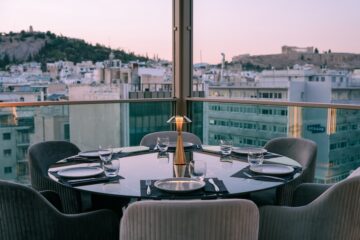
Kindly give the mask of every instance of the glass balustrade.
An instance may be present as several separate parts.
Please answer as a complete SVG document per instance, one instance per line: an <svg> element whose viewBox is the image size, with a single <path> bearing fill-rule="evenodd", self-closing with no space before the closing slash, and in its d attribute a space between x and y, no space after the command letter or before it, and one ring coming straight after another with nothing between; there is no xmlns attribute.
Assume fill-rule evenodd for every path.
<svg viewBox="0 0 360 240"><path fill-rule="evenodd" d="M173 113L173 103L170 101L155 101L153 102L132 102L110 103L72 104L64 103L64 105L29 106L13 107L0 107L0 179L14 180L23 183L29 183L29 177L27 155L27 150L32 144L44 141L59 140L71 141L75 144L82 150L86 150L97 149L99 145L107 146L110 145L116 147L138 145L143 136L151 132L169 130L171 126L166 122Z"/></svg>
<svg viewBox="0 0 360 240"><path fill-rule="evenodd" d="M331 183L339 181L348 176L350 171L360 166L360 107L357 109L351 109L320 107L298 106L278 105L245 104L235 103L213 102L209 102L203 101L191 102L193 124L192 122L192 131L202 138L204 144L214 145L218 145L221 138L231 138L235 146L255 146L260 147L264 146L267 141L277 137L299 137L312 140L317 143L318 148L316 168L316 181L323 183Z"/></svg>

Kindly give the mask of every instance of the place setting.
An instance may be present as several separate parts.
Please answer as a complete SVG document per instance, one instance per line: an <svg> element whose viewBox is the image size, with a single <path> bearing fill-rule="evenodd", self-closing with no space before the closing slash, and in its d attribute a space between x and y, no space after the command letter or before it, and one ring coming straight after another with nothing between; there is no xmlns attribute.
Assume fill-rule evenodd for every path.
<svg viewBox="0 0 360 240"><path fill-rule="evenodd" d="M118 175L119 170L120 166L120 161L113 157L113 152L112 148L100 148L96 151L90 151L86 153L86 157L100 159L100 164L86 164L88 165L81 164L65 168L61 168L49 169L49 173L50 173L57 178L59 182L72 187L102 183L106 182L110 182L117 181L124 178Z"/></svg>
<svg viewBox="0 0 360 240"><path fill-rule="evenodd" d="M284 182L291 181L297 173L301 172L302 168L298 166L293 166L268 162L266 161L264 164L264 155L267 151L261 148L252 148L247 150L247 157L249 165L232 175L230 177L245 178L266 181L280 181Z"/></svg>
<svg viewBox="0 0 360 240"><path fill-rule="evenodd" d="M204 198L216 197L219 195L224 194L228 192L222 180L215 178L205 178L206 174L206 162L201 160L193 160L185 167L184 171L184 177L178 177L154 180L140 180L140 189L142 198L150 198L173 199L181 199Z"/></svg>
<svg viewBox="0 0 360 240"><path fill-rule="evenodd" d="M158 137L156 143L156 145L150 148L152 151L156 151L161 153L168 152L176 152L177 142L170 141L169 137L165 136L166 137ZM197 145L190 142L183 141L183 146L184 151L192 151L199 150L201 149L201 145Z"/></svg>

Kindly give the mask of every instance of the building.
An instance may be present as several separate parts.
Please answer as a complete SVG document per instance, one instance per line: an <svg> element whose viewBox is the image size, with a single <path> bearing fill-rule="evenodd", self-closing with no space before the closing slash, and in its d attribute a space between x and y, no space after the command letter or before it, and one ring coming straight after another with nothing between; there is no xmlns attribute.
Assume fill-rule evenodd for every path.
<svg viewBox="0 0 360 240"><path fill-rule="evenodd" d="M299 53L314 53L314 47L302 47L288 46L284 45L286 46L282 46L282 54L286 54Z"/></svg>
<svg viewBox="0 0 360 240"><path fill-rule="evenodd" d="M30 137L34 130L33 113L31 108L24 107L20 110L13 108L0 109L0 154L1 158L0 165L0 177L3 179L13 180L15 179L20 182L28 182L28 171L26 158L27 150L30 145Z"/></svg>
<svg viewBox="0 0 360 240"><path fill-rule="evenodd" d="M351 169L360 165L360 128L358 124L360 117L360 112L352 110L340 110L321 108L284 107L280 106L231 104L204 103L204 142L208 144L217 144L221 138L232 138L236 146L262 146L269 140L276 137L285 136L303 137L315 141L318 145L318 153L316 179L319 182L329 183L338 181L346 177ZM291 70L274 70L264 71L253 81L248 81L232 86L209 86L209 96L217 97L275 101L304 102L360 104L360 88L356 73L352 74L346 71L319 69L308 66L302 68L298 67Z"/></svg>

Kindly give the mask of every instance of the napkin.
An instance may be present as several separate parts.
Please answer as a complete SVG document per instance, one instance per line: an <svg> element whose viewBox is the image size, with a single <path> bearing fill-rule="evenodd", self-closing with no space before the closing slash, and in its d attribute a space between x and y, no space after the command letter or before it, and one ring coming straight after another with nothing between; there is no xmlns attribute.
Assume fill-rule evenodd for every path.
<svg viewBox="0 0 360 240"><path fill-rule="evenodd" d="M116 181L122 179L124 179L124 177L120 176L110 177L104 176L106 175L102 175L98 177L87 178L81 179L67 179L61 178L61 182L62 181L72 186L72 187L88 185L102 183L107 182L111 182Z"/></svg>
<svg viewBox="0 0 360 240"><path fill-rule="evenodd" d="M220 146L206 145L202 145L202 148L204 152L216 153L220 153L221 149L220 151Z"/></svg>
<svg viewBox="0 0 360 240"><path fill-rule="evenodd" d="M57 178L59 182L65 185L72 187L87 185L96 184L106 182L116 181L117 180L124 179L124 177L120 176L111 177L107 177L104 173L96 176L91 177L75 178L66 178L61 176L57 174L57 171L51 171L50 173L55 177Z"/></svg>
<svg viewBox="0 0 360 240"><path fill-rule="evenodd" d="M285 157L278 155L278 157L272 158L269 159L269 158L264 157L264 163L271 163L287 165L291 166L295 168L296 167L300 168L302 167L300 163L297 162L286 157Z"/></svg>
<svg viewBox="0 0 360 240"><path fill-rule="evenodd" d="M133 147L128 147L114 148L113 150L114 152L131 153L146 151L149 151L150 148L145 146L131 146Z"/></svg>
<svg viewBox="0 0 360 240"><path fill-rule="evenodd" d="M257 174L253 172L250 170L250 166L248 166L244 168L232 175L231 176L231 177L242 178L259 180L263 181L267 181L276 182L281 180L277 180L264 177L261 177L261 174ZM294 167L294 172L284 175L276 175L276 177L281 178L285 181L289 181L293 179L295 174L301 172L303 168L299 167ZM250 178L243 173L245 172L253 176L258 176L255 178ZM264 175L268 175L270 174L266 174Z"/></svg>

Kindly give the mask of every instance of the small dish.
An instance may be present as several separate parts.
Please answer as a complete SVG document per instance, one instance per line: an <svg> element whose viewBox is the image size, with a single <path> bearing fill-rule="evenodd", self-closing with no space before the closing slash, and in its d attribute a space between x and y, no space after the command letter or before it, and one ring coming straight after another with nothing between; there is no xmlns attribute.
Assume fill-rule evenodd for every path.
<svg viewBox="0 0 360 240"><path fill-rule="evenodd" d="M102 169L98 167L72 167L74 168L69 168L58 171L57 174L62 177L71 178L79 178L96 176L102 173L103 173L103 169Z"/></svg>
<svg viewBox="0 0 360 240"><path fill-rule="evenodd" d="M285 175L294 172L294 168L290 166L277 164L263 164L259 165L256 165L250 166L250 170L253 172L260 174L277 175Z"/></svg>
<svg viewBox="0 0 360 240"><path fill-rule="evenodd" d="M154 184L155 187L161 190L174 193L184 193L198 190L204 187L205 186L205 182L201 180L199 180L188 178L168 178L170 179L165 179L156 181Z"/></svg>
<svg viewBox="0 0 360 240"><path fill-rule="evenodd" d="M255 152L258 153L263 153L263 154L267 153L267 150L263 148L247 147L236 147L231 150L235 153L247 155L247 154Z"/></svg>
<svg viewBox="0 0 360 240"><path fill-rule="evenodd" d="M80 152L79 151L78 156L88 158L99 158L98 150L92 150L90 151L86 151Z"/></svg>

